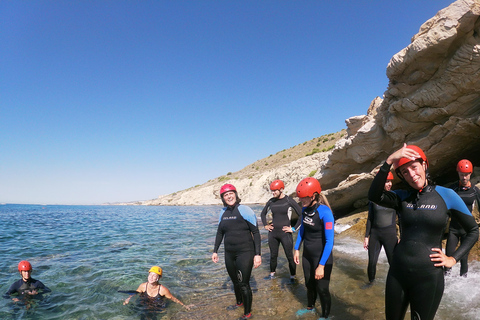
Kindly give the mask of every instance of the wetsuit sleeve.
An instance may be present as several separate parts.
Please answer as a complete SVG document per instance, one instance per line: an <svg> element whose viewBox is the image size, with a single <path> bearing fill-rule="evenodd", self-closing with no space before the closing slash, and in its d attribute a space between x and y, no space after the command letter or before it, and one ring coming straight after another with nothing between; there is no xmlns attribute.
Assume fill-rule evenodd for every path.
<svg viewBox="0 0 480 320"><path fill-rule="evenodd" d="M294 209L298 216L299 217L294 227L295 230L298 230L302 220L302 209L299 204L292 199L293 198L287 197L288 201L292 208Z"/></svg>
<svg viewBox="0 0 480 320"><path fill-rule="evenodd" d="M300 226L294 249L296 250L300 250L299 249L303 240L304 232L304 230L303 219L299 219L301 224L300 225ZM302 216L299 217L302 218Z"/></svg>
<svg viewBox="0 0 480 320"><path fill-rule="evenodd" d="M257 224L257 218L254 212L250 207L244 205L240 205L239 204L238 209L240 213L247 223L252 234L255 248L255 255L261 255L261 239L259 230Z"/></svg>
<svg viewBox="0 0 480 320"><path fill-rule="evenodd" d="M46 293L51 292L51 289L50 289L41 282L42 281L37 280L36 288L39 289L41 289L43 293Z"/></svg>
<svg viewBox="0 0 480 320"><path fill-rule="evenodd" d="M266 204L261 213L261 219L264 226L266 226L267 225L266 216L272 200L270 199Z"/></svg>
<svg viewBox="0 0 480 320"><path fill-rule="evenodd" d="M22 280L21 279L13 283L7 291L3 296L3 297L8 299L11 297L9 296L18 292L18 290L22 284Z"/></svg>
<svg viewBox="0 0 480 320"><path fill-rule="evenodd" d="M479 187L478 189L475 185L473 188L474 188L476 196L476 205L479 212L480 210L480 192Z"/></svg>
<svg viewBox="0 0 480 320"><path fill-rule="evenodd" d="M213 253L217 253L224 236L224 232L222 228L221 227L221 219L225 210L223 210L220 215L215 242Z"/></svg>
<svg viewBox="0 0 480 320"><path fill-rule="evenodd" d="M334 240L334 219L332 211L329 207L324 205L320 205L317 210L318 210L320 218L323 220L324 225L325 239L325 243L322 255L320 260L319 265L325 265L332 252L333 248Z"/></svg>
<svg viewBox="0 0 480 320"><path fill-rule="evenodd" d="M368 209L368 215L366 225L365 238L369 237L371 230L372 223L373 219L373 213L374 215L373 209L374 211L373 203L371 202L369 202Z"/></svg>
<svg viewBox="0 0 480 320"><path fill-rule="evenodd" d="M452 255L458 262L463 256L469 252L478 239L479 235L479 231L478 226L475 220L465 204L458 194L450 189L437 186L436 191L441 195L445 202L453 218L457 220L467 233L460 245L457 249Z"/></svg>
<svg viewBox="0 0 480 320"><path fill-rule="evenodd" d="M384 189L385 183L387 179L388 173L390 170L391 166L385 162L381 167L379 171L373 180L368 193L368 199L373 202L377 204L388 208L392 208L396 209L400 204L401 200L396 192L386 191Z"/></svg>

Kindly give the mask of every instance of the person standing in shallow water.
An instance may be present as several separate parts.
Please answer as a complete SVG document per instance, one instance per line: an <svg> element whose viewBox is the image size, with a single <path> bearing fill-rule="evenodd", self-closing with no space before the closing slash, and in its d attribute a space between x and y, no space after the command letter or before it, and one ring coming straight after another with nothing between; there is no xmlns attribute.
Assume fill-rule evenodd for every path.
<svg viewBox="0 0 480 320"><path fill-rule="evenodd" d="M258 268L261 264L261 239L257 224L257 219L252 209L246 206L240 204L241 199L238 196L236 188L230 184L224 184L220 190L220 196L224 205L219 221L212 258L213 263L217 263L219 260L217 253L223 239L225 239L224 243L225 255L225 263L227 271L233 283L236 300L236 304L228 307L227 310L233 310L243 305L244 307L244 314L238 319L241 320L253 318L251 311L253 297L251 288L249 283L252 270L253 267Z"/></svg>
<svg viewBox="0 0 480 320"><path fill-rule="evenodd" d="M476 186L472 185L470 179L473 172L473 165L469 160L463 159L458 162L457 167L457 172L459 177L459 181L449 187L455 191L463 200L470 212L472 212L475 201L477 202L477 207L480 203L480 191ZM450 223L446 246L446 255L452 255L456 248L459 242L462 243L467 234L455 217L452 217ZM468 251L461 259L460 276L467 277L468 267ZM445 267L445 275L450 275L452 269Z"/></svg>
<svg viewBox="0 0 480 320"><path fill-rule="evenodd" d="M479 232L477 224L466 206L458 195L451 189L433 185L429 178L427 157L419 147L405 144L402 148L392 153L381 167L374 179L368 193L369 200L383 206L395 209L399 217L401 236L400 242L396 245L386 281L385 300L385 310L386 320L403 320L407 309L410 304L411 319L433 320L443 295L444 287L444 276L443 267L451 267L468 252L478 239ZM451 256L447 256L442 252L441 243L449 216L455 217L466 231L465 240ZM384 191L384 185L392 164L399 178L407 184L407 190Z"/></svg>
<svg viewBox="0 0 480 320"><path fill-rule="evenodd" d="M319 296L322 310L321 315L323 319L327 319L330 313L331 303L331 296L329 290L329 286L333 263L333 258L332 254L334 239L334 218L328 202L321 192L321 186L317 179L310 177L302 180L297 187L296 192L301 202L303 208L301 224L295 246L294 260L296 264L300 264L300 254L299 249L303 242L303 253L302 262L305 280L305 284L307 288L307 309L298 311L296 316L300 316L308 312L314 312L314 306L316 301L317 295Z"/></svg>
<svg viewBox="0 0 480 320"><path fill-rule="evenodd" d="M270 250L270 275L264 279L270 280L275 278L279 248L280 243L282 245L289 264L290 278L290 283L295 283L296 265L293 258L293 237L292 233L299 227L301 220L299 219L294 227L291 226L292 218L292 210L295 210L298 216L301 216L301 208L293 199L283 193L284 189L284 183L280 180L275 180L270 185L270 189L274 196L267 202L261 213L261 218L265 229L269 231L268 236L268 242ZM269 209L272 211L272 222L268 225L266 216Z"/></svg>
<svg viewBox="0 0 480 320"><path fill-rule="evenodd" d="M376 267L382 246L384 248L389 264L391 263L394 249L397 242L396 225L396 211L393 209L380 206L370 201L364 242L364 249L368 251L368 264L367 271L369 284L373 284L376 274ZM389 171L384 187L384 191L390 191L392 186L393 174Z"/></svg>

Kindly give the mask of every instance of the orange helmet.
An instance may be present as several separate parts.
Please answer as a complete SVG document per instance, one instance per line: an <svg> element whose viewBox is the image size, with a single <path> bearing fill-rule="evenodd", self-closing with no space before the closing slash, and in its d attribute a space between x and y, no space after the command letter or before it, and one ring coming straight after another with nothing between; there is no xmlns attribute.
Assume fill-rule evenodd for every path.
<svg viewBox="0 0 480 320"><path fill-rule="evenodd" d="M417 146L413 145L407 145L406 147L419 153L420 157L419 159L422 159L422 161L426 162L428 168L428 161L426 156L422 149ZM409 159L402 157L394 164L395 169L397 169L403 165L407 163L413 161Z"/></svg>
<svg viewBox="0 0 480 320"><path fill-rule="evenodd" d="M462 159L464 160L460 160L457 165L457 172L468 173L472 173L473 171L473 167L472 163L468 160L466 159Z"/></svg>
<svg viewBox="0 0 480 320"><path fill-rule="evenodd" d="M387 180L394 180L394 176L393 176L392 172L388 172Z"/></svg>
<svg viewBox="0 0 480 320"><path fill-rule="evenodd" d="M277 190L284 189L284 182L281 180L274 180L270 185L270 190L273 191Z"/></svg>
<svg viewBox="0 0 480 320"><path fill-rule="evenodd" d="M237 191L235 187L231 184L227 184L223 185L220 189L220 195L224 195L222 194L229 191Z"/></svg>
<svg viewBox="0 0 480 320"><path fill-rule="evenodd" d="M321 190L321 186L318 180L312 177L308 177L302 180L301 180L296 189L296 193L299 198L307 197L311 197L316 193L320 194Z"/></svg>
<svg viewBox="0 0 480 320"><path fill-rule="evenodd" d="M18 264L18 271L32 271L32 267L30 263L28 261L24 260L22 261Z"/></svg>

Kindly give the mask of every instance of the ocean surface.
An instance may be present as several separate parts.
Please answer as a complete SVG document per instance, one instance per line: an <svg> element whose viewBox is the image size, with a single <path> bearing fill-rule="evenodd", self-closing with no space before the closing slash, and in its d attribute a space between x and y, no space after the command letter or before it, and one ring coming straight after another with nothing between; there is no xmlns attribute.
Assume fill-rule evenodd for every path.
<svg viewBox="0 0 480 320"><path fill-rule="evenodd" d="M17 267L19 260L31 261L34 269L32 277L41 281L53 291L36 299L16 303L9 299L0 299L0 319L236 319L242 315L242 310L226 311L225 307L235 302L232 287L223 262L223 244L219 253L221 262L213 264L211 257L220 210L217 206L178 207L13 205L0 205L0 291L3 296L11 284L19 278ZM382 251L377 271L377 284L365 289L367 254L358 240L338 237L334 249L335 264L330 286L333 297L331 318L339 320L384 319L383 294L388 265ZM299 315L298 311L305 307L306 296L301 265L297 269L298 284L289 285L287 260L281 250L276 280L263 280L269 272L267 234L261 227L263 264L253 271L251 282L253 290L253 312L255 319L318 319L318 314ZM480 319L480 263L471 262L468 278L460 278L458 266L453 267L453 276L446 278L446 289L436 319ZM191 312L170 301L166 308L152 310L144 306L135 295L129 304L124 306L123 301L130 295L118 291L135 290L139 284L146 281L149 268L154 265L162 266L164 272L161 283L170 289L173 295L192 307ZM262 206L251 206L259 217Z"/></svg>

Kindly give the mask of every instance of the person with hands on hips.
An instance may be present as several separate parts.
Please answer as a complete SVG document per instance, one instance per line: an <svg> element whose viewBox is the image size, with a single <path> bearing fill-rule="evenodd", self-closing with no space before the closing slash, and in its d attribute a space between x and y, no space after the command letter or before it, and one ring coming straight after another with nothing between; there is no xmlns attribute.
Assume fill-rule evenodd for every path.
<svg viewBox="0 0 480 320"><path fill-rule="evenodd" d="M403 320L409 304L412 319L433 320L443 295L444 287L444 276L443 267L451 267L467 253L478 239L479 231L475 220L462 200L453 190L439 186L434 185L429 178L429 163L423 150L416 146L403 144L404 146L390 155L383 164L374 179L368 193L369 200L381 206L392 208L396 210L399 218L400 230L400 242L396 245L387 277L385 295L385 314L387 320ZM462 244L449 256L445 255L441 250L443 234L450 216L455 218L466 231L466 236ZM406 183L406 190L385 191L384 186L388 173L393 166L398 177Z"/></svg>
<svg viewBox="0 0 480 320"><path fill-rule="evenodd" d="M280 244L282 245L289 264L290 278L290 284L295 283L296 267L293 257L293 237L292 233L299 227L302 219L298 219L296 225L292 228L292 210L294 210L298 216L301 216L301 207L290 197L284 193L284 182L281 180L275 180L270 185L270 189L274 196L267 202L261 213L261 218L265 229L269 231L268 236L268 242L270 250L270 274L264 279L270 280L275 278L279 248ZM270 209L272 213L272 222L267 224L267 213Z"/></svg>
<svg viewBox="0 0 480 320"><path fill-rule="evenodd" d="M301 223L295 246L294 260L296 264L300 264L300 254L299 249L303 242L303 253L302 262L305 280L305 284L307 288L307 309L298 311L296 315L300 315L306 312L313 312L316 299L319 295L321 306L321 314L322 318L327 319L330 313L331 305L331 296L329 290L329 286L333 263L333 259L332 252L334 240L334 218L327 199L321 192L321 187L319 181L313 177L309 177L302 180L297 187L296 192L301 202L303 209Z"/></svg>

